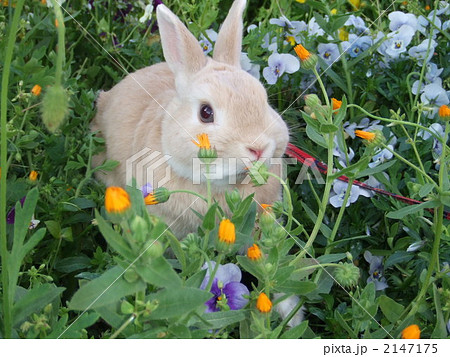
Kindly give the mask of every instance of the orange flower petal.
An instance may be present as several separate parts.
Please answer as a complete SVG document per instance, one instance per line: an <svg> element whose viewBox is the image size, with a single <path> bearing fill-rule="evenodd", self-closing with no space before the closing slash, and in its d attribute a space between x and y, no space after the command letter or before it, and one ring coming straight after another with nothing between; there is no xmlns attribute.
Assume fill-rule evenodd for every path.
<svg viewBox="0 0 450 357"><path fill-rule="evenodd" d="M220 243L221 242L225 242L227 244L232 244L234 243L236 238L235 235L235 225L228 219L223 219L220 224L219 226L219 230L218 234Z"/></svg>
<svg viewBox="0 0 450 357"><path fill-rule="evenodd" d="M254 261L257 260L261 259L262 255L260 248L255 244L252 245L252 246L248 248L247 252L247 256L249 259Z"/></svg>
<svg viewBox="0 0 450 357"><path fill-rule="evenodd" d="M401 334L403 339L420 339L420 334L421 332L419 326L415 324L414 324L407 327L403 330Z"/></svg>
<svg viewBox="0 0 450 357"><path fill-rule="evenodd" d="M259 296L256 303L256 306L259 311L263 313L267 313L271 311L272 305L272 303L266 294L262 292Z"/></svg>
<svg viewBox="0 0 450 357"><path fill-rule="evenodd" d="M299 44L294 47L294 50L302 62L306 60L310 57L310 52L304 48L301 44Z"/></svg>
<svg viewBox="0 0 450 357"><path fill-rule="evenodd" d="M107 188L105 194L105 208L107 212L112 213L122 213L129 209L131 205L130 198L127 192L123 188L119 187L112 186Z"/></svg>

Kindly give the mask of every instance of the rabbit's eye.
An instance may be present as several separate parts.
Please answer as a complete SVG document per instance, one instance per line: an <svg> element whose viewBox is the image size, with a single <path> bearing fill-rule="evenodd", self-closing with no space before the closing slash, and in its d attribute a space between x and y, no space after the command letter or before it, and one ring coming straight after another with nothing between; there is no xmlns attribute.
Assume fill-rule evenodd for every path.
<svg viewBox="0 0 450 357"><path fill-rule="evenodd" d="M203 123L210 123L214 122L214 112L212 108L207 104L202 104L200 108L200 113L199 111L200 119Z"/></svg>

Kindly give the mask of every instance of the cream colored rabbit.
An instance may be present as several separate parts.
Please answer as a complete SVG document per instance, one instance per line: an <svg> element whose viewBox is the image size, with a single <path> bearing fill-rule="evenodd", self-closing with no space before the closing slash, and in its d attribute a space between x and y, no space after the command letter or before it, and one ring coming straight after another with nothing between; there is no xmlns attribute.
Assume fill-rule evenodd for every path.
<svg viewBox="0 0 450 357"><path fill-rule="evenodd" d="M255 191L255 200L260 203L270 203L281 198L281 188L278 182L271 178L267 184L254 188L248 180L243 183L249 161L265 158L267 164L271 158L281 158L288 143L288 129L283 120L268 104L266 91L259 81L241 69L240 64L243 25L242 16L246 0L235 0L220 31L215 45L213 59L205 56L197 40L171 11L163 5L157 6L157 17L163 50L166 61L137 71L127 76L108 92L101 93L98 99L98 112L92 124L92 130L99 130L106 141L106 152L94 158L94 166L101 164L105 158L119 161L120 165L112 172L97 175L107 186L131 184L131 176L135 176L139 186L149 182L155 187L163 186L171 190L193 190L206 196L206 184L198 184L201 169L197 158L198 148L192 141L199 133L207 133L212 146L216 148L219 158L213 169L217 178L212 180L212 191L215 199L225 208L224 192L237 187L244 196ZM192 210L204 213L206 209L205 202L192 195L181 193L172 195L168 202L148 207L150 212L163 218L181 240L186 233L196 231L200 221ZM280 165L271 165L271 171L278 172Z"/></svg>

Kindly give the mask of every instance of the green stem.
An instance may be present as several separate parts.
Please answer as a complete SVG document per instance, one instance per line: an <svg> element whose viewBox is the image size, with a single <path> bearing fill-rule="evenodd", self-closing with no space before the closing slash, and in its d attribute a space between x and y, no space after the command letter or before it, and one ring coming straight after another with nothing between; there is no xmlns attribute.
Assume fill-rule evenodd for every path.
<svg viewBox="0 0 450 357"><path fill-rule="evenodd" d="M61 6L55 0L51 0L53 4L55 16L58 23L57 29L58 37L58 45L56 62L55 85L57 86L61 86L62 80L62 72L65 56L65 43L64 39L65 35L65 31L64 18L62 13Z"/></svg>
<svg viewBox="0 0 450 357"><path fill-rule="evenodd" d="M386 122L388 122L392 124L397 124L411 126L420 129L429 133L435 138L440 141L445 147L446 143L447 142L444 142L443 138L438 135L433 131L428 128L421 125L417 123L409 122L401 120L391 119L380 117L370 113L361 107L355 104L348 104L347 108L348 107L354 107L358 109L366 115L371 118Z"/></svg>
<svg viewBox="0 0 450 357"><path fill-rule="evenodd" d="M93 140L93 136L92 134L90 135L89 146L88 161L85 176L78 186L76 191L75 194L75 198L78 197L81 192L81 190L84 185L91 177L93 172L91 168L92 166L92 152Z"/></svg>
<svg viewBox="0 0 450 357"><path fill-rule="evenodd" d="M404 316L409 309L411 309L406 316L408 317L414 315L417 311L423 298L424 298L431 282L431 278L435 270L439 271L438 261L439 263L439 250L441 237L443 233L443 225L444 206L442 203L435 211L434 219L435 223L435 235L428 269L421 289L415 300L408 307L398 321L403 321ZM443 147L440 159L439 182L439 191L443 193L444 187L445 175L448 175L446 160L447 150L445 145ZM449 122L446 122L444 140L446 143L450 129Z"/></svg>
<svg viewBox="0 0 450 357"><path fill-rule="evenodd" d="M218 270L218 268L221 262L224 255L222 254L224 253L220 253L217 258L217 261L215 265L214 269L211 274L207 285L205 289L205 291L210 291L212 285L214 280L214 278Z"/></svg>
<svg viewBox="0 0 450 357"><path fill-rule="evenodd" d="M289 187L285 181L281 178L275 174L271 172L268 172L268 175L273 177L277 179L281 184L285 193L286 197L286 201L288 205L287 209L288 207L287 213L288 219L285 227L286 231L290 231L291 229L293 217L293 207L292 200L290 192Z"/></svg>
<svg viewBox="0 0 450 357"><path fill-rule="evenodd" d="M330 115L332 109L330 105L329 99L324 85L316 68L314 66L312 70L314 74L315 75L318 82L322 91L327 108L329 108L330 112Z"/></svg>
<svg viewBox="0 0 450 357"><path fill-rule="evenodd" d="M328 140L328 156L327 163L328 167L326 180L324 192L320 206L319 211L314 228L302 251L292 260L291 265L295 264L301 259L302 259L312 245L318 234L322 224L328 202L332 184L332 180L331 177L333 173L333 151L332 153L334 135L329 133Z"/></svg>
<svg viewBox="0 0 450 357"><path fill-rule="evenodd" d="M122 331L131 323L135 320L136 316L134 313L119 327L119 329L112 335L111 335L110 339L114 339L119 336Z"/></svg>
<svg viewBox="0 0 450 357"><path fill-rule="evenodd" d="M171 193L169 194L178 193L186 193L191 194L200 198L206 202L207 202L207 198L204 196L200 194L193 191L185 190L174 190L169 192Z"/></svg>
<svg viewBox="0 0 450 357"><path fill-rule="evenodd" d="M8 170L7 161L7 114L9 78L14 47L20 17L25 0L18 0L16 6L8 35L4 60L2 78L0 105L0 167L2 171L0 175L0 251L2 267L3 312L4 332L4 338L11 338L12 330L12 307L13 301L10 301L9 294L6 290L9 284L9 254L7 246L6 227L6 179Z"/></svg>
<svg viewBox="0 0 450 357"><path fill-rule="evenodd" d="M354 180L350 179L348 182L347 188L344 197L342 205L340 208L337 218L330 236L328 239L327 243L327 247L325 249L324 255L330 254L331 251L333 247L332 244L333 243L335 238L346 208L347 203L351 192L351 188ZM316 276L314 281L317 283L319 281L320 277L322 274L323 270L319 270Z"/></svg>
<svg viewBox="0 0 450 357"><path fill-rule="evenodd" d="M434 181L425 171L413 164L391 149L386 145L385 144L381 144L383 148L384 148L393 154L393 155L404 163L423 175L427 180L435 186L437 187L438 186Z"/></svg>

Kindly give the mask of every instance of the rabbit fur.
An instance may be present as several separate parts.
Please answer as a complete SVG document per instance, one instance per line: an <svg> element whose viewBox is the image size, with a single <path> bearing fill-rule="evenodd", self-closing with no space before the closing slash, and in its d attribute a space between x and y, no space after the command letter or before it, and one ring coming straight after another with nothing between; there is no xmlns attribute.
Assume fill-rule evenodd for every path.
<svg viewBox="0 0 450 357"><path fill-rule="evenodd" d="M224 192L237 188L245 196L254 192L257 203L271 203L281 198L281 187L277 179L269 178L268 183L254 188L245 173L248 163L261 157L266 159L282 157L289 139L288 129L283 120L268 104L266 91L259 81L241 69L240 64L243 25L242 16L247 0L235 0L219 32L212 58L205 56L198 42L176 15L163 5L157 6L157 16L165 62L146 67L128 75L109 91L100 93L97 103L97 113L91 125L91 130L99 132L106 142L106 151L94 157L94 166L99 166L106 158L119 161L119 165L113 172L98 172L96 177L108 185L124 186L130 183L130 162L144 169L146 177L135 177L139 186L149 182L148 175L152 178L153 189L162 185L170 190L191 190L206 195L206 187L203 177L201 185L196 180L206 168L198 165L198 147L191 142L199 133L207 133L212 146L216 149L223 172L222 178L212 180L213 197L222 207L226 207ZM149 212L161 217L179 238L183 238L187 233L196 231L200 221L192 210L205 214L208 205L202 200L187 193L176 193L165 203L148 206ZM200 120L199 110L205 103L213 109L214 122L205 123ZM281 165L270 165L270 171L280 174ZM144 150L144 159L138 157Z"/></svg>

